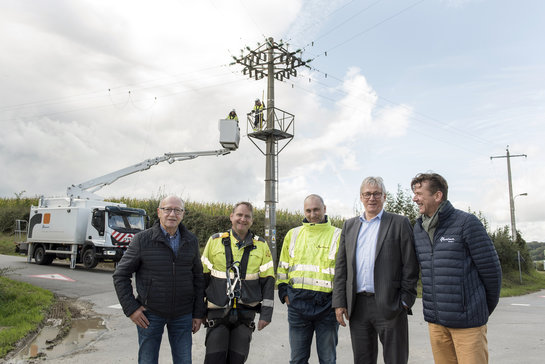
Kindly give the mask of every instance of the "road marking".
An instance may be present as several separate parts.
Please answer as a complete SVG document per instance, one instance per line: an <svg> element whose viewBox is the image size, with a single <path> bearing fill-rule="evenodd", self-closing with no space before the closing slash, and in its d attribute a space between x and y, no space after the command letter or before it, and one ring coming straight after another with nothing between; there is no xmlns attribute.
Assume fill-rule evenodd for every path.
<svg viewBox="0 0 545 364"><path fill-rule="evenodd" d="M116 304L114 305L108 306L109 308L120 309L122 308L120 304Z"/></svg>
<svg viewBox="0 0 545 364"><path fill-rule="evenodd" d="M60 280L65 281L75 282L76 281L72 279L61 274L43 274L41 275L30 275L29 277L41 278L46 279Z"/></svg>
<svg viewBox="0 0 545 364"><path fill-rule="evenodd" d="M539 296L537 297L544 298L545 298L545 296Z"/></svg>
<svg viewBox="0 0 545 364"><path fill-rule="evenodd" d="M510 305L515 306L521 306L528 307L531 305L529 304L520 304L514 303Z"/></svg>

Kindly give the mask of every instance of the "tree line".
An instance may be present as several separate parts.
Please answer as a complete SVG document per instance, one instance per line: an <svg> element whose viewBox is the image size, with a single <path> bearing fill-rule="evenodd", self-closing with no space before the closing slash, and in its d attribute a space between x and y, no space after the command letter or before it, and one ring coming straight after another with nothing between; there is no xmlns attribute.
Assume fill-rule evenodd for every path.
<svg viewBox="0 0 545 364"><path fill-rule="evenodd" d="M228 230L231 226L229 216L233 208L233 204L219 203L206 203L185 201L186 214L183 223L191 231L196 235L202 249L212 234ZM521 256L522 269L526 272L534 268L533 261L526 243L518 231L516 242L512 241L509 227L505 226L490 232L488 222L482 213L468 210L478 217L485 227L495 246L504 272L518 269L518 252ZM28 221L30 206L38 204L38 197L31 198L21 197L22 193L13 198L0 198L0 232L11 235L14 231L16 219ZM419 216L417 207L412 201L412 196L410 190L403 190L400 185L394 194L387 192L385 210L407 216L413 225ZM304 217L302 211L292 212L285 210L277 210L276 227L277 251L280 252L284 237L290 229L301 224ZM137 199L124 197L107 199L108 201L125 203L127 206L144 209L147 213L150 226L157 222L157 209L162 196L145 199ZM264 232L265 212L263 208L255 208L252 230L258 235L262 236ZM336 216L328 216L334 226L341 228L344 222L343 218ZM362 213L362 207L357 204L354 208L354 216Z"/></svg>

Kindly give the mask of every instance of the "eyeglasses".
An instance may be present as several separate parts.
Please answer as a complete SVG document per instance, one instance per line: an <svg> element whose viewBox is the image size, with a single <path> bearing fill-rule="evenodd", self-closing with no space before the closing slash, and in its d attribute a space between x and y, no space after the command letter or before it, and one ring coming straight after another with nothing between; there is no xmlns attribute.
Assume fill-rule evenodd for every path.
<svg viewBox="0 0 545 364"><path fill-rule="evenodd" d="M159 209L163 211L166 215L170 215L173 211L176 215L181 215L183 213L184 209L174 208L166 208L160 207Z"/></svg>
<svg viewBox="0 0 545 364"><path fill-rule="evenodd" d="M364 199L367 200L373 197L376 199L378 199L382 197L383 193L381 192L376 192L372 193L366 192L361 194Z"/></svg>

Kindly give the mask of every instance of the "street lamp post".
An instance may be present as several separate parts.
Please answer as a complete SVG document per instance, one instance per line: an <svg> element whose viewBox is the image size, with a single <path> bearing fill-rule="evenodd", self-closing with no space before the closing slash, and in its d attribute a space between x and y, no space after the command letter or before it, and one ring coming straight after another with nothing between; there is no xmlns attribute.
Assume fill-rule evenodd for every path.
<svg viewBox="0 0 545 364"><path fill-rule="evenodd" d="M512 238L513 242L516 242L516 227L515 208L515 204L514 204L516 197L522 196L526 196L529 194L525 193L520 193L522 194L518 194L513 197L513 202L511 210L512 214L511 213L512 218L512 222L511 220L512 225L511 229L512 234Z"/></svg>

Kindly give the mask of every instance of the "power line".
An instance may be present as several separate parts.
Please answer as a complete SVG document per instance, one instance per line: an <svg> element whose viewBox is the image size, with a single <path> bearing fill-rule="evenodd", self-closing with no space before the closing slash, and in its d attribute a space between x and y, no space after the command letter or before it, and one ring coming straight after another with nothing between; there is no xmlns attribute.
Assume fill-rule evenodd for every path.
<svg viewBox="0 0 545 364"><path fill-rule="evenodd" d="M318 41L339 28L347 24L349 21L358 16L364 12L368 10L383 0L378 0L373 3L359 11L353 15L343 21L338 25L332 28L332 29L325 33L314 39L314 42ZM312 44L307 44L307 46L311 45Z"/></svg>
<svg viewBox="0 0 545 364"><path fill-rule="evenodd" d="M470 149L459 143L455 143L450 139L444 138L436 134L428 132L426 129L418 129L418 134L426 137L432 140L441 142L466 151L473 153L474 149ZM315 95L319 97L330 101L335 102L339 101L339 100L320 94L312 90L303 87L297 86L297 88L311 94ZM361 107L351 104L342 104L345 106L352 109L356 112L361 111ZM375 105L375 107L380 109L385 108L385 106L379 105ZM417 121L423 121L413 116L410 119ZM296 86L292 84L293 88ZM400 104L399 106L405 106Z"/></svg>
<svg viewBox="0 0 545 364"><path fill-rule="evenodd" d="M47 117L69 113L97 109L101 109L113 106L119 109L123 109L130 101L133 106L137 102L142 102L145 98L135 99L132 95L134 94L134 90L125 91L121 94L126 94L127 98L123 102L119 103L114 102L111 96L112 96L111 89L108 89L108 96L110 103L91 106L78 107L69 109L46 113L39 113L26 116L21 116L9 117L4 119L0 119L0 122L8 121L36 119L36 118ZM151 99L154 105L160 98L164 98L188 92L196 92L215 87L241 82L241 80L230 80L225 82L215 83L211 85L191 88L163 93L158 96L154 96L151 98L146 98L145 100L149 101ZM83 100L69 100L69 96L65 98L60 98L58 102L42 103L28 103L27 107L48 106L65 103L67 104L77 102ZM170 86L182 83L182 81L177 81L166 84L138 89L135 90L144 90L160 87ZM99 95L93 96L96 92L87 94L87 101L93 98L95 99L104 97L104 91ZM224 74L212 77L210 78L225 78ZM202 77L194 79L199 81L203 81ZM68 100L66 101L59 101L61 100Z"/></svg>
<svg viewBox="0 0 545 364"><path fill-rule="evenodd" d="M326 15L324 15L320 21L317 21L305 28L301 30L297 33L295 35L303 33L307 31L317 25L321 24L323 21L323 19L330 19L334 14L350 5L352 3L356 1L357 0L352 0L343 5ZM295 36L291 36L287 41L291 41L294 37ZM377 0L380 1L382 0Z"/></svg>
<svg viewBox="0 0 545 364"><path fill-rule="evenodd" d="M358 33L331 47L319 53L316 53L314 57L311 57L311 60L315 60L315 59L328 54L328 52L340 47L361 36L367 33L381 25L389 21L406 12L416 6L425 1L426 0L420 0L404 8L392 15L391 15ZM317 39L324 38L322 36L309 43L305 46L301 48L305 49L309 46L313 46ZM375 5L378 1L372 4L360 12L360 13ZM356 16L350 16L349 20L353 19ZM345 24L341 24L334 29L338 28ZM329 34L329 32L325 34Z"/></svg>
<svg viewBox="0 0 545 364"><path fill-rule="evenodd" d="M133 91L137 89L141 90L170 85L183 82L184 80L173 82L171 80L178 77L204 72L214 69L219 69L228 65L223 64L210 67L206 67L189 72L147 80L141 82L133 83L117 86L109 87L108 91L123 89L123 93L127 92L127 89L132 89ZM80 97L85 99L90 98L102 97L104 94L104 90L102 89L76 95L45 99L10 105L0 106L0 111L7 111L36 106L48 106L65 103L80 101ZM148 84L168 79L170 83L151 86L146 88L142 87L138 88L137 86Z"/></svg>
<svg viewBox="0 0 545 364"><path fill-rule="evenodd" d="M472 139L481 144L487 145L492 144L492 142L481 137L475 135L475 133L470 133L462 129L446 124L438 119L417 111L404 105L377 94L377 98L395 106L404 108L412 113L421 116L419 117L412 117L413 120L428 124L434 127L441 127L456 133L461 136ZM320 71L313 67L312 70L323 74L327 77L328 76L333 79L342 83L345 81L331 74ZM324 85L326 87L330 87L315 79L309 77L309 79L318 84ZM347 95L349 94L342 90L338 90L338 92ZM339 101L331 98L323 97L332 101ZM385 108L384 106L376 105L379 108Z"/></svg>

